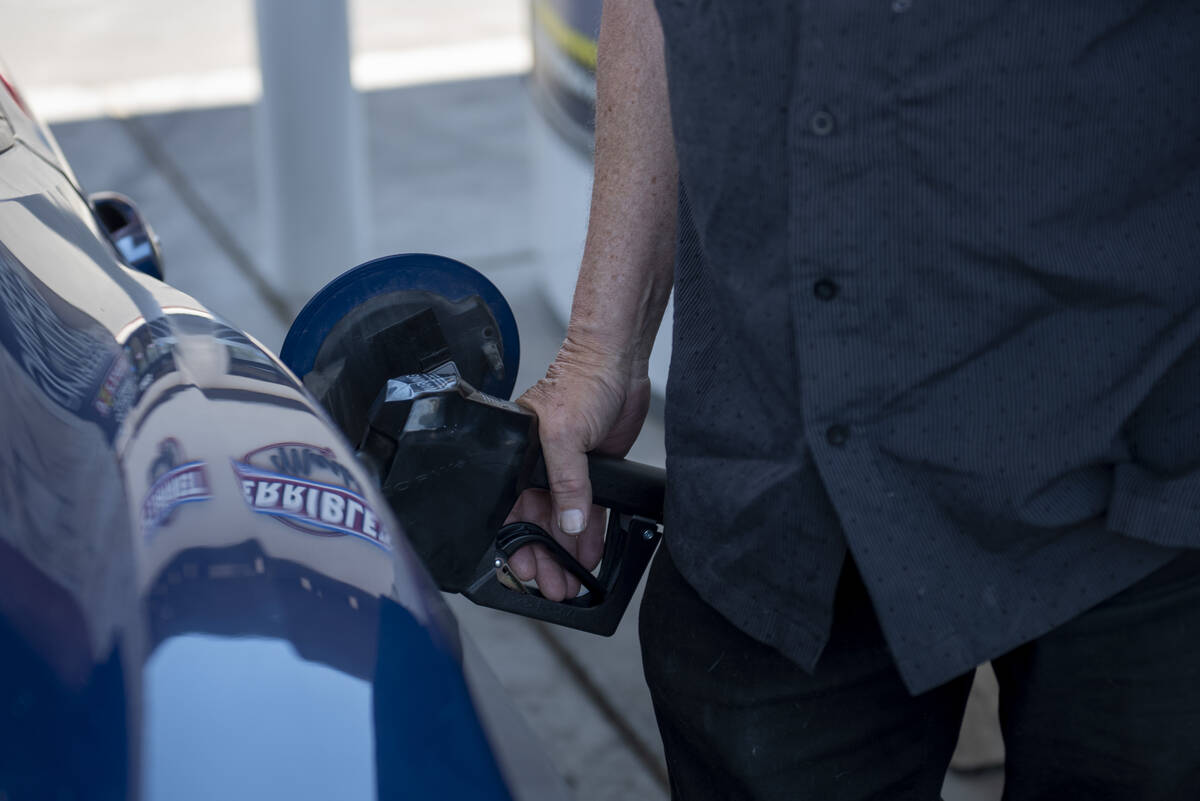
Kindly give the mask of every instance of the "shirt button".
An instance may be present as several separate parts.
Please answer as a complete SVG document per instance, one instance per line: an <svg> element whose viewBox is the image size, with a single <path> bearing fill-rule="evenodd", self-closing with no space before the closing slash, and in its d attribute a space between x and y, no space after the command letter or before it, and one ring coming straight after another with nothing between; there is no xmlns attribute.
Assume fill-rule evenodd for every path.
<svg viewBox="0 0 1200 801"><path fill-rule="evenodd" d="M833 281L826 279L821 279L814 284L813 289L814 294L819 300L828 301L836 297L839 291L838 285Z"/></svg>
<svg viewBox="0 0 1200 801"><path fill-rule="evenodd" d="M912 0L892 0L891 8L894 13L903 13L909 10L912 6Z"/></svg>
<svg viewBox="0 0 1200 801"><path fill-rule="evenodd" d="M844 445L849 438L850 434L849 430L846 426L838 424L830 426L826 431L826 438L828 443L835 447L840 447Z"/></svg>
<svg viewBox="0 0 1200 801"><path fill-rule="evenodd" d="M813 133L818 136L826 136L832 133L834 129L834 119L832 114L824 108L815 112L810 119L810 127Z"/></svg>

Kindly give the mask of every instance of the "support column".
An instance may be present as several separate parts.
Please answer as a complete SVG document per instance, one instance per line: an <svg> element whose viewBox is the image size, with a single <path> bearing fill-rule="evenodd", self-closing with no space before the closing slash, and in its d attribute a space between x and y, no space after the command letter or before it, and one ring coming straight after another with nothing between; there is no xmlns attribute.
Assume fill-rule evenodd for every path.
<svg viewBox="0 0 1200 801"><path fill-rule="evenodd" d="M369 238L365 148L360 101L351 84L347 0L255 0L256 22L263 95L255 111L256 159L266 246L264 261L267 277L296 311L326 281L366 258Z"/></svg>

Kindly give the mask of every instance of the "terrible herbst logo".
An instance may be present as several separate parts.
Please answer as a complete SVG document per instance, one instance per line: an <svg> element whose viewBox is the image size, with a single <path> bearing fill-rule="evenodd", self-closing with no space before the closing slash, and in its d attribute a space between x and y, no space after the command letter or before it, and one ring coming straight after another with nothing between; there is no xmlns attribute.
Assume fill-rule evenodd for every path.
<svg viewBox="0 0 1200 801"><path fill-rule="evenodd" d="M241 487L245 501L254 512L269 515L298 530L318 536L356 536L385 549L391 548L391 536L365 498L358 492L359 486L348 469L337 461L331 450L308 444L291 442L272 444L248 453L239 461L233 461L233 469Z"/></svg>

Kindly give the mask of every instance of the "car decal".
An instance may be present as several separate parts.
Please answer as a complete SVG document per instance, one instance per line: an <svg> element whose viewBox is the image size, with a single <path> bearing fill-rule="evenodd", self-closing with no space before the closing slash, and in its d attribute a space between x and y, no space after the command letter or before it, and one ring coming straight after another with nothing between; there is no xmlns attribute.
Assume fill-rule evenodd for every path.
<svg viewBox="0 0 1200 801"><path fill-rule="evenodd" d="M186 503L207 500L212 497L205 464L200 460L180 465L163 474L150 488L142 505L142 528L144 536L150 537L162 526L169 522L177 508Z"/></svg>
<svg viewBox="0 0 1200 801"><path fill-rule="evenodd" d="M349 470L338 462L331 450L302 443L289 442L272 444L248 453L243 459L231 462L246 504L255 512L271 516L295 529L317 536L350 536L363 539L385 550L391 550L392 539L383 522L360 491L358 483Z"/></svg>
<svg viewBox="0 0 1200 801"><path fill-rule="evenodd" d="M150 538L163 526L169 524L179 506L188 503L210 499L212 494L205 463L201 460L187 460L184 456L182 446L175 437L168 437L158 443L156 456L147 469L147 482L149 486L141 507L141 523L143 536Z"/></svg>

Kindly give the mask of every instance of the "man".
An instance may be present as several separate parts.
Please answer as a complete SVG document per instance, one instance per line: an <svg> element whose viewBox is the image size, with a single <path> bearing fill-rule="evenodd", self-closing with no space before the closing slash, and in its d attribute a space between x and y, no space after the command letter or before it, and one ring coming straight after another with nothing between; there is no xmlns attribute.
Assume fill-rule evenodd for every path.
<svg viewBox="0 0 1200 801"><path fill-rule="evenodd" d="M640 618L644 661L677 798L936 799L976 664L992 658L999 674L1008 761L1006 799L1200 798L1200 556L1200 329L1200 9L1187 2L1153 4L910 0L840 2L608 0L599 42L595 183L589 229L567 337L546 378L521 399L539 415L552 495L525 495L513 515L542 522L588 565L600 555L600 519L590 509L585 452L624 453L647 413L647 357L674 277L675 333L666 411L668 487L666 545L653 566ZM556 600L578 588L544 553L523 553L512 567Z"/></svg>

